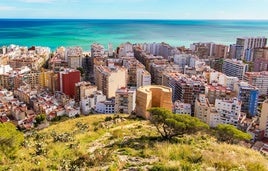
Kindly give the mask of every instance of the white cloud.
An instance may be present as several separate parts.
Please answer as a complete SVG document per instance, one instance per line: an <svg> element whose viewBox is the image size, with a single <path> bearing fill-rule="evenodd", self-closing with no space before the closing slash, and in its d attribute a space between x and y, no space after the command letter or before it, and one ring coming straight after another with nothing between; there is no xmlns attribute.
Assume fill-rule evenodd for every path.
<svg viewBox="0 0 268 171"><path fill-rule="evenodd" d="M10 6L0 5L0 11L7 11L14 10L16 8L12 6Z"/></svg>
<svg viewBox="0 0 268 171"><path fill-rule="evenodd" d="M55 1L56 0L19 0L26 3L51 3Z"/></svg>

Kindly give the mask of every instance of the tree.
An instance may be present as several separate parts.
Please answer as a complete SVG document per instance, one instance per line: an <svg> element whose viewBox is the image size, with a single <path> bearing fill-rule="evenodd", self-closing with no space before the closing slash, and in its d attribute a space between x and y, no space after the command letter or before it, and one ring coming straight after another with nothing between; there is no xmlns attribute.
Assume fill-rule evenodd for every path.
<svg viewBox="0 0 268 171"><path fill-rule="evenodd" d="M41 115L37 115L35 118L36 124L37 125L43 122L43 120L44 122L46 118L46 114L39 114Z"/></svg>
<svg viewBox="0 0 268 171"><path fill-rule="evenodd" d="M244 132L237 129L235 126L227 124L219 124L216 128L216 136L219 141L222 141L233 144L238 142L241 141L250 140L252 138L250 134Z"/></svg>
<svg viewBox="0 0 268 171"><path fill-rule="evenodd" d="M161 135L163 139L167 139L170 140L175 136L182 136L187 133L187 134L191 134L203 129L209 129L208 125L204 123L197 118L192 117L188 115L173 114L172 112L166 109L162 108L152 108L148 110L151 114L150 119L151 123L153 123L157 130Z"/></svg>
<svg viewBox="0 0 268 171"><path fill-rule="evenodd" d="M84 73L85 73L84 68L80 67L78 67L77 70L79 70L81 75L82 77Z"/></svg>
<svg viewBox="0 0 268 171"><path fill-rule="evenodd" d="M1 157L1 153L9 157L13 156L16 151L17 151L19 147L22 143L24 141L24 137L23 134L16 129L15 125L12 125L14 124L7 122L9 123L0 123L0 159Z"/></svg>

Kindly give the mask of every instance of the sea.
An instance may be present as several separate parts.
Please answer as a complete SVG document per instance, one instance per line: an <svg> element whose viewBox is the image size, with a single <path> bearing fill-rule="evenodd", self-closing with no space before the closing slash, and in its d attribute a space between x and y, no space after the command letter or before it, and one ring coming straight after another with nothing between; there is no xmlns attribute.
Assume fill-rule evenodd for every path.
<svg viewBox="0 0 268 171"><path fill-rule="evenodd" d="M228 45L235 43L237 37L257 37L261 36L268 37L268 20L111 20L89 19L91 20L81 19L0 19L0 46L14 44L24 46L47 46L54 50L58 47L63 46L67 47L74 46L81 46L85 51L89 51L91 43L98 43L103 44L106 48L110 42L114 48L125 42L136 43L151 43L156 42L158 43L165 42L173 46L183 46L188 47L195 42L214 42Z"/></svg>

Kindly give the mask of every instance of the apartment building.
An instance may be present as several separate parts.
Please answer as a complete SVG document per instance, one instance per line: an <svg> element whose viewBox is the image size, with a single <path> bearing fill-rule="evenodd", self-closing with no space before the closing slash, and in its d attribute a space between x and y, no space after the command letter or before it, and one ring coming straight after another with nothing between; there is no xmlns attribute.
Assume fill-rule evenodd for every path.
<svg viewBox="0 0 268 171"><path fill-rule="evenodd" d="M113 67L101 66L95 66L95 72L94 70L95 79L95 83L99 91L100 89L107 97L108 98L115 97L115 93L118 88L127 86L127 78L128 80L127 73L127 69L123 67L111 66Z"/></svg>
<svg viewBox="0 0 268 171"><path fill-rule="evenodd" d="M223 65L222 72L228 76L236 77L240 79L241 80L243 79L243 75L248 71L248 64L244 64L242 61L229 59L225 59L223 63Z"/></svg>
<svg viewBox="0 0 268 171"><path fill-rule="evenodd" d="M73 98L75 97L75 84L79 82L80 82L80 71L74 69L66 68L65 69L61 71L58 73L58 77L59 91L62 91L60 92L64 93L70 97Z"/></svg>
<svg viewBox="0 0 268 171"><path fill-rule="evenodd" d="M225 124L230 124L236 126L237 126L239 121L241 118L241 108L242 102L236 98L227 98L225 99L216 99L215 102L215 108L220 115L220 123Z"/></svg>
<svg viewBox="0 0 268 171"><path fill-rule="evenodd" d="M118 89L115 94L115 113L121 113L130 114L135 110L136 104L136 89L132 88L130 88L122 87Z"/></svg>
<svg viewBox="0 0 268 171"><path fill-rule="evenodd" d="M267 38L263 37L244 37L240 38L237 38L236 41L236 45L241 46L242 48L242 54L241 59L246 59L248 61L252 61L253 51L254 48L264 48L266 46L267 42Z"/></svg>
<svg viewBox="0 0 268 171"><path fill-rule="evenodd" d="M214 104L216 99L221 99L235 97L235 91L232 91L226 87L221 85L216 82L213 82L215 83L205 85L205 94L208 99L210 104Z"/></svg>
<svg viewBox="0 0 268 171"><path fill-rule="evenodd" d="M244 76L244 79L243 80L247 82L251 85L256 86L259 90L259 94L262 95L266 95L267 97L268 93L268 71L264 71L262 72L246 72Z"/></svg>
<svg viewBox="0 0 268 171"><path fill-rule="evenodd" d="M75 84L75 100L78 101L79 101L86 98L87 97L93 94L93 92L97 91L97 86L93 85L89 82L81 81L83 82L79 82Z"/></svg>
<svg viewBox="0 0 268 171"><path fill-rule="evenodd" d="M173 104L173 113L180 114L186 114L191 115L191 104L186 103L182 103L179 101L175 101Z"/></svg>
<svg viewBox="0 0 268 171"><path fill-rule="evenodd" d="M211 127L216 127L219 123L220 125L220 115L216 110L214 106L215 105L210 104L208 100L205 95L206 94L199 94L198 98L195 99L194 116L198 118L202 121L206 123Z"/></svg>
<svg viewBox="0 0 268 171"><path fill-rule="evenodd" d="M257 87L250 85L246 82L240 82L236 84L234 89L237 95L238 99L242 102L241 111L249 115L250 116L254 116L257 114L258 100L259 94L259 90Z"/></svg>
<svg viewBox="0 0 268 171"><path fill-rule="evenodd" d="M195 114L194 116L198 118L212 127L215 127L219 124L230 124L236 126L237 126L241 118L241 114L240 112L242 103L237 98L223 99L216 99L215 101L215 105L210 103L209 102L208 98L204 94L200 94L198 98L196 99L195 104Z"/></svg>

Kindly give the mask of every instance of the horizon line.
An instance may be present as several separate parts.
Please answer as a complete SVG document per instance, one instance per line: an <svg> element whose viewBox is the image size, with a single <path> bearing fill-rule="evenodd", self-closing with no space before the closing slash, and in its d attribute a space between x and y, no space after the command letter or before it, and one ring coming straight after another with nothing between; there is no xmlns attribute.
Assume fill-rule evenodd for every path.
<svg viewBox="0 0 268 171"><path fill-rule="evenodd" d="M189 21L193 20L200 21L204 20L217 21L252 21L268 21L268 17L267 19L229 19L225 18L219 19L215 19L211 18L203 19L199 18L201 19L196 18L196 19L191 18L187 19L185 18L184 20L183 18L179 19L167 18L168 19L160 18L1 18L0 16L0 20L160 20L179 21Z"/></svg>

